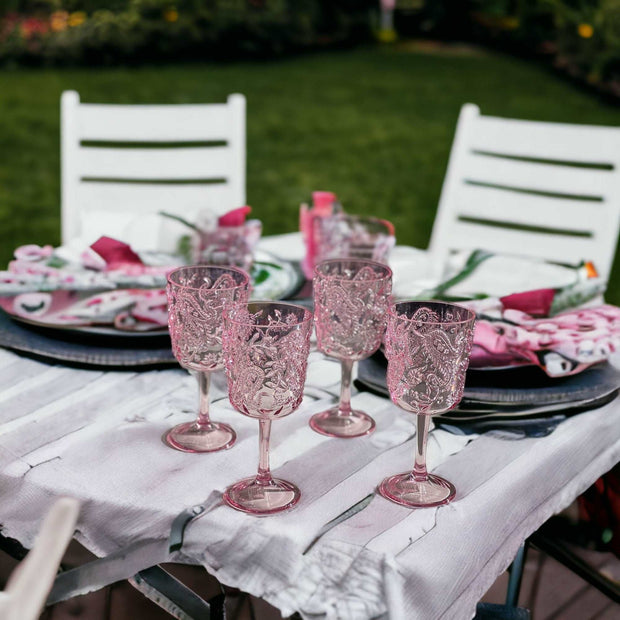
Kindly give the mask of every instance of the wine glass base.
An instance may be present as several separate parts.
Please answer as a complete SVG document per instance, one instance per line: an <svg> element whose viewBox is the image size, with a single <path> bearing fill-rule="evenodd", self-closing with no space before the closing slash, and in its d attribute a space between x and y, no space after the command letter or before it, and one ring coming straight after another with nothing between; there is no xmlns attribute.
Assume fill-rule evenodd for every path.
<svg viewBox="0 0 620 620"><path fill-rule="evenodd" d="M234 444L236 440L236 432L228 425L223 423L211 422L207 425L200 425L195 422L180 424L167 431L163 438L164 443L170 447L177 450L190 453L204 453L225 450L231 448Z"/></svg>
<svg viewBox="0 0 620 620"><path fill-rule="evenodd" d="M309 426L316 432L329 437L346 438L353 438L367 435L373 432L376 426L375 421L368 415L360 411L353 410L347 415L339 415L339 410L337 406L326 411L316 414L310 418Z"/></svg>
<svg viewBox="0 0 620 620"><path fill-rule="evenodd" d="M223 497L224 501L234 509L254 515L269 515L290 509L297 504L301 496L300 490L293 484L281 479L273 478L269 484L259 484L255 477L244 479L227 488Z"/></svg>
<svg viewBox="0 0 620 620"><path fill-rule="evenodd" d="M379 493L388 500L407 507L429 507L447 504L455 497L456 491L452 483L436 475L428 474L427 480L421 481L416 481L411 472L390 476L382 481L378 489Z"/></svg>

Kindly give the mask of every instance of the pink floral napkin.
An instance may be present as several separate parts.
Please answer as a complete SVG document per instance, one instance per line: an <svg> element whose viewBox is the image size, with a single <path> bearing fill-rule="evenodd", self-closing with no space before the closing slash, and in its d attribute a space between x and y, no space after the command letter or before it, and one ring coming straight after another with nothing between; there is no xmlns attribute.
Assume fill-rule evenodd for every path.
<svg viewBox="0 0 620 620"><path fill-rule="evenodd" d="M620 351L620 308L606 304L579 308L548 317L555 292L551 289L541 289L512 295L499 299L493 316L489 316L489 301L467 304L478 312L480 318L477 322L470 366L474 368L510 366L533 364L542 368L549 376L556 377L575 374L594 364L607 360L611 354Z"/></svg>
<svg viewBox="0 0 620 620"><path fill-rule="evenodd" d="M29 245L18 248L7 270L0 273L0 307L11 315L45 325L61 327L103 325L111 326L124 331L144 331L163 328L167 325L167 314L165 288L167 273L178 265L149 265L125 243L108 237L101 237L76 260L68 260L50 246Z"/></svg>

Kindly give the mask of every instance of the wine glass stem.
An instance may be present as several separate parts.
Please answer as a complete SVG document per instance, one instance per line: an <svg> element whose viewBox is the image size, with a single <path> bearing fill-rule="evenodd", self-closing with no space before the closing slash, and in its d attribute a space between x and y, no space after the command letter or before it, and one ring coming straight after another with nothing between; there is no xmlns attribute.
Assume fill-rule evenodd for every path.
<svg viewBox="0 0 620 620"><path fill-rule="evenodd" d="M272 482L272 478L269 463L269 446L271 426L271 419L260 419L259 420L259 460L258 473L256 478L257 484L267 485Z"/></svg>
<svg viewBox="0 0 620 620"><path fill-rule="evenodd" d="M413 476L416 481L424 481L428 479L428 475L426 467L426 454L427 440L431 416L427 415L417 414L416 450L415 455L415 463L413 471Z"/></svg>
<svg viewBox="0 0 620 620"><path fill-rule="evenodd" d="M349 359L343 359L341 362L341 383L340 400L338 408L338 416L347 416L351 414L351 392L352 370L354 361Z"/></svg>
<svg viewBox="0 0 620 620"><path fill-rule="evenodd" d="M200 426L210 426L209 410L210 398L209 394L210 390L211 374L210 372L200 371L196 374L199 387L199 414L196 423Z"/></svg>

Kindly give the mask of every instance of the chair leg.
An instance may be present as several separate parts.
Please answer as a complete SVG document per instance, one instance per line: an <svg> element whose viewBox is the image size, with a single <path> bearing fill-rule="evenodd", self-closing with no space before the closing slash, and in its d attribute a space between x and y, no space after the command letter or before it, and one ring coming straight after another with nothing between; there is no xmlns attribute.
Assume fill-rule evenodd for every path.
<svg viewBox="0 0 620 620"><path fill-rule="evenodd" d="M620 584L606 577L576 554L566 545L555 536L554 537L550 527L547 534L547 528L543 526L531 536L531 543L548 555L565 566L616 603L620 603Z"/></svg>
<svg viewBox="0 0 620 620"><path fill-rule="evenodd" d="M14 559L20 561L24 559L28 553L28 549L22 546L20 542L15 539L6 537L0 534L0 551L4 551L6 553Z"/></svg>
<svg viewBox="0 0 620 620"><path fill-rule="evenodd" d="M519 548L515 557L508 570L509 572L509 578L506 597L506 605L510 607L517 607L521 586L525 561L528 545L528 540L525 540Z"/></svg>
<svg viewBox="0 0 620 620"><path fill-rule="evenodd" d="M207 602L182 583L159 566L154 566L138 573L129 579L129 583L137 589L144 595L174 617L185 620L225 620L226 616L224 604L225 596L223 591Z"/></svg>

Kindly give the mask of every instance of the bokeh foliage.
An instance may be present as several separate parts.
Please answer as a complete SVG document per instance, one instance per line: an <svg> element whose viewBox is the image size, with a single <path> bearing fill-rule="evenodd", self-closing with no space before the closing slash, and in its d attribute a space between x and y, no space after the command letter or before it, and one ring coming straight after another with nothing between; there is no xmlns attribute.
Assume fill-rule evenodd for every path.
<svg viewBox="0 0 620 620"><path fill-rule="evenodd" d="M368 39L370 24L368 13L371 3L367 0L109 0L1 0L0 5L0 60L31 64L73 65L132 64L160 61L271 56L318 47L345 45Z"/></svg>

